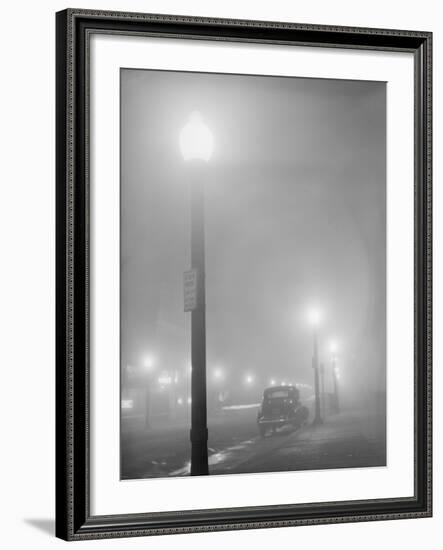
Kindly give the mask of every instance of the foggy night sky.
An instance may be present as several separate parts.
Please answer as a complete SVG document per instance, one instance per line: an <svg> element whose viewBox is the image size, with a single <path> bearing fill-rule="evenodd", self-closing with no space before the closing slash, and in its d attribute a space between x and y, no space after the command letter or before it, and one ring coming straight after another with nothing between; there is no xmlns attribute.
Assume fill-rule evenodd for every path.
<svg viewBox="0 0 443 550"><path fill-rule="evenodd" d="M154 357L160 372L184 369L190 365L190 314L183 311L183 271L189 270L189 179L204 176L206 193L206 246L207 358L208 370L221 365L233 383L247 371L256 374L260 392L273 377L311 384L312 335L305 316L310 304L320 307L325 316L319 332L321 360L327 360L326 343L332 336L340 342L343 384L350 380L384 387L386 332L385 306L386 250L386 83L190 73L125 69L121 74L121 364L140 365L147 354ZM179 148L179 134L193 110L199 111L214 136L214 154L197 177L183 160Z"/></svg>

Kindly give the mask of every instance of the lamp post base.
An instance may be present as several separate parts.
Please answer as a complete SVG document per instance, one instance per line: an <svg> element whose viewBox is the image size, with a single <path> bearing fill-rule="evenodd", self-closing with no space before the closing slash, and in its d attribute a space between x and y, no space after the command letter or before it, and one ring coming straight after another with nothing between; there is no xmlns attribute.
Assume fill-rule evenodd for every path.
<svg viewBox="0 0 443 550"><path fill-rule="evenodd" d="M209 475L207 442L208 438L208 431L206 427L205 429L195 430L191 429L190 434L192 448L191 449L191 468L190 475Z"/></svg>

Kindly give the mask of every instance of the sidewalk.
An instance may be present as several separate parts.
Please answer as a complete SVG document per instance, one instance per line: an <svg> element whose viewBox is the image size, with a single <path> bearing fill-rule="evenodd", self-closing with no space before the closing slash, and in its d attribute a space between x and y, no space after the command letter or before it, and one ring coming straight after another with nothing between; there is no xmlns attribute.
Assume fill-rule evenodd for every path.
<svg viewBox="0 0 443 550"><path fill-rule="evenodd" d="M131 419L137 421L130 425L122 425L121 452L122 479L136 479L148 477L165 477L178 470L182 470L189 460L191 455L190 434L190 425L184 421L176 424L168 422L153 427L147 430L144 429L144 419ZM211 456L222 450L237 445L257 435L256 416L256 409L248 409L239 411L231 411L208 418L209 437L208 449ZM182 471L179 475L186 475L187 471Z"/></svg>
<svg viewBox="0 0 443 550"><path fill-rule="evenodd" d="M220 462L211 470L213 474L259 472L286 471L382 466L386 466L385 433L384 417L378 416L366 416L362 413L346 411L334 416L327 417L322 425L314 426L310 424L296 432L279 434L271 439L275 442L270 443L258 440L241 456L232 456L224 462Z"/></svg>

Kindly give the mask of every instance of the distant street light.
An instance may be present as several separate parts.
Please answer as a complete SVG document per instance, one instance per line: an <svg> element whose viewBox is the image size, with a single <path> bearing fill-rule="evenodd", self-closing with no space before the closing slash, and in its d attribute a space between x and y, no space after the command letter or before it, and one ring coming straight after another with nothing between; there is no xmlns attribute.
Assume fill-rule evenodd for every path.
<svg viewBox="0 0 443 550"><path fill-rule="evenodd" d="M253 383L254 379L252 375L246 375L245 380L246 384L251 385Z"/></svg>
<svg viewBox="0 0 443 550"><path fill-rule="evenodd" d="M207 444L208 440L206 386L206 336L205 307L205 248L204 225L204 183L201 162L209 162L213 151L214 141L211 132L204 122L199 112L193 112L181 132L179 141L182 155L185 161L192 161L194 169L190 170L192 180L190 186L191 231L190 235L191 243L191 267L196 273L196 304L191 313L191 362L192 366L191 379L191 429L190 433L191 445L191 475L205 475L209 474Z"/></svg>
<svg viewBox="0 0 443 550"><path fill-rule="evenodd" d="M322 317L321 311L316 308L312 308L308 310L308 321L311 326L315 328L318 326L321 321Z"/></svg>
<svg viewBox="0 0 443 550"><path fill-rule="evenodd" d="M324 423L321 417L320 400L319 366L318 355L318 339L317 330L322 317L320 310L313 308L308 311L308 319L313 331L313 347L312 366L314 370L315 401L315 415L313 423L314 425L318 425Z"/></svg>
<svg viewBox="0 0 443 550"><path fill-rule="evenodd" d="M336 340L331 340L329 344L329 351L333 354L337 353L338 349L338 345Z"/></svg>
<svg viewBox="0 0 443 550"><path fill-rule="evenodd" d="M276 383L274 379L271 379L270 382L270 386L274 386Z"/></svg>
<svg viewBox="0 0 443 550"><path fill-rule="evenodd" d="M214 378L217 380L222 380L224 377L224 373L222 369L218 368L217 367L214 371Z"/></svg>
<svg viewBox="0 0 443 550"><path fill-rule="evenodd" d="M147 371L151 371L154 369L155 363L154 358L151 356L146 356L144 360L144 366Z"/></svg>

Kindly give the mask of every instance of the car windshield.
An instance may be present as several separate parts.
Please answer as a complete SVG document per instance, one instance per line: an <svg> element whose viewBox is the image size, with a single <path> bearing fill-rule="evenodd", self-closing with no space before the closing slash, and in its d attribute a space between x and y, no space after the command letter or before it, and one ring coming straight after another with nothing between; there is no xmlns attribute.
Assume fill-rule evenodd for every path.
<svg viewBox="0 0 443 550"><path fill-rule="evenodd" d="M269 392L266 397L270 399L279 398L288 398L289 396L289 390L274 390L276 391Z"/></svg>

